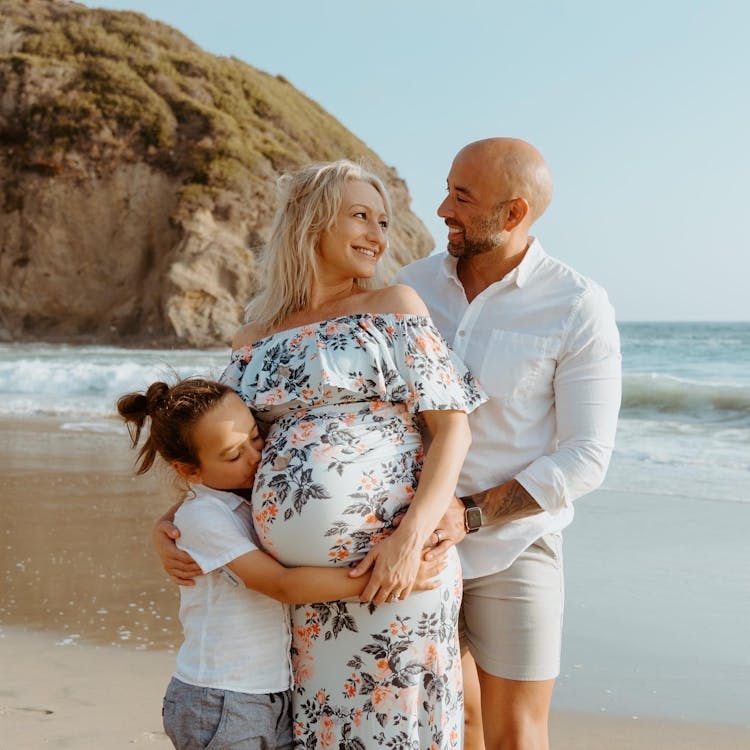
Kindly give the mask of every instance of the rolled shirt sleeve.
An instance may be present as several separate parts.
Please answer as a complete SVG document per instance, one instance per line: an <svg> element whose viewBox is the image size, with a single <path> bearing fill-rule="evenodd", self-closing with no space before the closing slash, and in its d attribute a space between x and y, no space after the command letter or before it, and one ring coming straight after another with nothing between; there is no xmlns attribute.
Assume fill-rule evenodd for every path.
<svg viewBox="0 0 750 750"><path fill-rule="evenodd" d="M581 297L569 319L553 381L555 414L557 426L557 449L550 454L541 456L516 475L515 479L531 494L543 510L555 514L567 507L577 498L597 488L604 479L614 446L617 422L621 399L621 359L619 333L616 325L614 311L603 288L594 287Z"/></svg>

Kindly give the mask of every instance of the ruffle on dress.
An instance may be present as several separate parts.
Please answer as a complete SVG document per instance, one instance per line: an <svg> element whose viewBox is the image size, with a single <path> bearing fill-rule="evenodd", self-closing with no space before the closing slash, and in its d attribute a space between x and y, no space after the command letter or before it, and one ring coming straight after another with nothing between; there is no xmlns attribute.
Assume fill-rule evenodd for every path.
<svg viewBox="0 0 750 750"><path fill-rule="evenodd" d="M449 347L428 317L409 314L362 313L346 315L278 332L233 352L230 363L220 378L231 387L258 413L281 408L310 408L370 400L404 403L413 414L425 410L461 410L470 412L488 399L478 382Z"/></svg>

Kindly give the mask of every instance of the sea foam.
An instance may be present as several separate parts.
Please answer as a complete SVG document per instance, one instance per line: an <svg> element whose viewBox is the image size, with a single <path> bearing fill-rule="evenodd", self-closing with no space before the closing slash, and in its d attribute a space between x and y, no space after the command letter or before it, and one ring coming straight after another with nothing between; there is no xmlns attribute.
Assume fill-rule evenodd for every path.
<svg viewBox="0 0 750 750"><path fill-rule="evenodd" d="M750 385L746 386L715 382L699 382L662 373L624 374L623 381L622 415L643 417L700 420L724 422L731 421L750 425Z"/></svg>
<svg viewBox="0 0 750 750"><path fill-rule="evenodd" d="M197 375L216 378L228 361L228 352L224 350L134 350L127 350L103 347L80 347L40 345L2 345L0 349L0 415L17 417L48 416L74 417L103 416L114 414L116 400L125 392L145 389L151 382L161 379L169 381L177 378Z"/></svg>
<svg viewBox="0 0 750 750"><path fill-rule="evenodd" d="M605 486L611 489L683 497L750 502L750 324L655 324L621 325L623 349L623 397L615 448ZM229 349L195 350L128 350L111 347L82 347L36 344L0 345L0 416L23 418L50 416L62 419L65 431L118 431L123 428L113 416L117 398L125 392L145 389L153 380L196 375L217 378L229 360Z"/></svg>

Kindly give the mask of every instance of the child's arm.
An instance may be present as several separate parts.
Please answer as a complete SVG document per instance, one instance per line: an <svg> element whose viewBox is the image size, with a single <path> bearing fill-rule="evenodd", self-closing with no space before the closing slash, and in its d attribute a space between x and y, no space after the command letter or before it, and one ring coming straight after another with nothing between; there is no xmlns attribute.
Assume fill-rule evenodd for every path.
<svg viewBox="0 0 750 750"><path fill-rule="evenodd" d="M270 555L260 550L254 550L235 559L226 566L243 580L247 587L284 603L301 603L322 602L357 597L361 594L369 580L369 576L354 578L349 576L350 568L343 568L303 566L291 568L286 568ZM435 589L440 583L435 577L442 571L446 564L444 555L432 561L423 561L420 566L415 588L419 590Z"/></svg>

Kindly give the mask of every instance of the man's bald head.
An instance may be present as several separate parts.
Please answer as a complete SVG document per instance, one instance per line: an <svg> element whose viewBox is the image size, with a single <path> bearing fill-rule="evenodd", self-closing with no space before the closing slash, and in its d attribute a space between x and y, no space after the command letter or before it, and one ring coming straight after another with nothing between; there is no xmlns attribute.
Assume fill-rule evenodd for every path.
<svg viewBox="0 0 750 750"><path fill-rule="evenodd" d="M472 169L479 170L487 181L497 185L498 194L501 201L507 197L523 197L529 205L529 216L531 224L542 215L551 201L553 184L550 171L544 159L537 149L529 143L519 139L498 137L481 140L468 144L456 156L455 161L464 160L472 165Z"/></svg>

